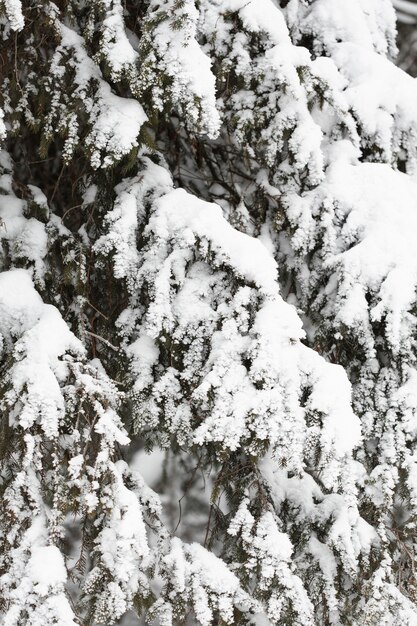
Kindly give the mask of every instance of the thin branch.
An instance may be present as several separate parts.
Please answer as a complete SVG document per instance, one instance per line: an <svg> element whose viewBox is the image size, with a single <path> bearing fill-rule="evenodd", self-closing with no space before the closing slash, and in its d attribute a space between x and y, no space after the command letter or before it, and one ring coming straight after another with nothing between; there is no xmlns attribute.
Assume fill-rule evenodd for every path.
<svg viewBox="0 0 417 626"><path fill-rule="evenodd" d="M85 331L86 333L91 336L95 338L103 343L113 350L117 352L119 351L119 347L115 346L112 344L106 339L101 336L96 334L96 333L86 330Z"/></svg>

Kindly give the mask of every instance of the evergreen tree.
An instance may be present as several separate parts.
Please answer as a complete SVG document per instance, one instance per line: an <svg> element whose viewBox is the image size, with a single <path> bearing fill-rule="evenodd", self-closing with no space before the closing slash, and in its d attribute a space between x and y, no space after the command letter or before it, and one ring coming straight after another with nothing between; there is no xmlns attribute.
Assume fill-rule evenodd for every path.
<svg viewBox="0 0 417 626"><path fill-rule="evenodd" d="M67 2L0 0L1 65L0 128L0 418L0 617L6 626L134 623L177 624L269 624L279 626L415 626L417 622L417 462L416 263L413 243L417 222L417 123L415 82L395 65L395 12L389 0L162 0ZM160 465L150 487L146 482L147 465L155 457Z"/></svg>

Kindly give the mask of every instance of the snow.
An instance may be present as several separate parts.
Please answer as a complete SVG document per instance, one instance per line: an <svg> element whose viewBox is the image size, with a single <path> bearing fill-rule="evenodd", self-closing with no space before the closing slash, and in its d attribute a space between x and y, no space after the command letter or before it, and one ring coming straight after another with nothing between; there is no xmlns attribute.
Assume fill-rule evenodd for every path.
<svg viewBox="0 0 417 626"><path fill-rule="evenodd" d="M162 197L157 203L157 213L150 221L145 232L153 232L157 238L165 239L171 236L172 232L184 230L183 236L189 245L195 242L197 238L207 238L218 250L218 264L229 264L236 270L237 274L256 284L262 293L269 294L276 291L276 280L277 272L275 263L272 257L266 254L263 245L256 240L242 233L236 231L224 220L221 209L218 205L207 203L189 194L184 189L177 189Z"/></svg>
<svg viewBox="0 0 417 626"><path fill-rule="evenodd" d="M4 575L0 583L9 595L9 606L3 623L12 626L20 614L30 613L27 623L33 626L56 622L65 626L75 626L74 616L64 592L67 575L63 556L57 546L48 543L50 535L63 536L63 528L53 528L54 517L61 525L60 498L63 486L59 481L69 479L76 501L73 508L78 514L82 511L95 519L95 555L99 559L86 581L87 586L96 575L101 581L104 571L109 573L110 580L102 589L101 603L96 609L97 616L121 616L132 606L134 595L140 590L145 596L148 592L148 582L142 570L148 566L150 553L138 495L126 487L127 466L113 463L111 459L115 445L126 445L130 441L114 408L116 395L112 385L97 365L89 369L82 344L70 331L56 308L43 302L33 285L29 270L14 269L0 273L0 332L11 353L10 366L4 377L5 392L2 399L2 409L8 412L10 428L23 430L23 451L16 450L21 464L19 473L13 470L4 495L5 505L19 522L25 537L15 546L13 533L5 541L6 553L13 576ZM80 395L82 400L90 403L96 416L92 425L81 426L63 436L63 422L69 408ZM44 449L51 449L55 458L64 450L67 457L74 451L73 459L69 458L68 477L54 470L43 473ZM47 488L56 492L57 500L47 506L42 497L43 480L57 481ZM93 426L96 433L94 456L87 453ZM26 517L38 516L25 534ZM69 368L76 382L69 382ZM79 410L78 424L82 414ZM90 457L93 464L87 465Z"/></svg>
<svg viewBox="0 0 417 626"><path fill-rule="evenodd" d="M413 102L417 96L417 85L414 79L406 74L384 58L369 51L364 50L353 43L342 43L335 46L332 52L332 59L346 83L343 95L349 108L352 110L361 131L361 139L364 145L375 145L380 152L376 159L395 164L397 158L404 158L403 150L405 151L408 171L414 171L417 157L416 152L417 122Z"/></svg>
<svg viewBox="0 0 417 626"><path fill-rule="evenodd" d="M206 133L208 137L215 138L219 132L220 118L216 105L215 78L211 70L211 60L203 51L196 38L196 22L199 14L192 0L186 0L179 5L172 0L152 0L148 12L149 34L145 31L143 42L145 60L143 67L141 79L151 90L155 107L161 111L168 100L169 105L178 108L189 128L195 127L202 133ZM169 79L163 87L159 86L157 77L162 74L166 75Z"/></svg>
<svg viewBox="0 0 417 626"><path fill-rule="evenodd" d="M3 3L6 15L7 18L13 31L21 31L24 26L24 20L22 12L22 4L20 0L3 0Z"/></svg>
<svg viewBox="0 0 417 626"><path fill-rule="evenodd" d="M229 0L224 3L226 10L233 11L238 11L244 27L255 32L263 32L268 34L273 44L281 44L284 42L290 45L290 40L284 17L282 13L275 4L268 0L251 0L247 3L240 0Z"/></svg>
<svg viewBox="0 0 417 626"><path fill-rule="evenodd" d="M33 287L32 281L29 274L24 270L14 270L9 272L2 272L0 275L0 321L3 337L7 338L19 336L21 332L30 328L38 321L43 302L38 294Z"/></svg>
<svg viewBox="0 0 417 626"><path fill-rule="evenodd" d="M309 52L305 49L292 44L283 14L272 2L265 0L253 0L249 2L241 0L226 4L243 22L245 29L236 34L228 21L229 12L219 13L217 3L204 2L201 23L202 31L211 43L210 51L213 56L228 54L223 66L226 73L233 70L244 84L224 102L224 115L229 127L234 129L236 140L252 154L256 154L270 168L274 168L277 154L285 154L288 149L297 166L301 170L307 166L313 183L317 183L322 178L323 156L321 151L322 131L310 113L310 94L314 88L314 80ZM263 45L250 55L251 37L259 38ZM291 138L287 145L286 134Z"/></svg>
<svg viewBox="0 0 417 626"><path fill-rule="evenodd" d="M293 562L300 564L301 569L310 567L314 564L312 571L317 579L321 574L325 600L337 623L339 616L339 593L335 581L340 564L339 560L342 556L343 566L351 572L357 572L359 568L360 558L367 558L372 548L379 544L376 530L360 517L355 499L352 495L329 494L322 491L311 475L305 473L300 476L289 476L287 471L276 466L272 457L267 455L260 463L259 467L263 481L270 491L276 510L291 510L295 513L292 518L295 532L305 533L306 542L297 542L293 548ZM348 471L349 475L348 480L356 481L351 475L355 473L356 467L352 464ZM317 536L323 537L320 529L326 527L326 540L320 541Z"/></svg>
<svg viewBox="0 0 417 626"><path fill-rule="evenodd" d="M32 550L28 565L28 573L31 578L34 585L36 586L36 590L39 595L46 596L50 592L49 588L64 584L67 578L67 573L62 555L56 546L45 546L41 547L37 547Z"/></svg>
<svg viewBox="0 0 417 626"><path fill-rule="evenodd" d="M136 495L123 484L121 467L116 465L114 469L116 481L113 487L113 508L106 525L96 540L96 551L100 553L100 558L104 567L112 573L113 582L122 587L126 586L128 590L128 598L131 600L138 587L140 570L143 560L149 558L149 550L145 527L143 520L141 508ZM124 607L118 615L122 615L128 608L125 602Z"/></svg>
<svg viewBox="0 0 417 626"><path fill-rule="evenodd" d="M241 588L238 579L226 566L223 561L197 543L187 544L174 537L170 542L169 551L163 559L164 574L169 577L169 600L174 602L180 600L183 605L185 599L192 605L197 622L202 626L209 626L212 622L214 615L214 611L218 611L220 618L227 624L233 624L234 616L234 607L255 606L255 604ZM159 613L160 623L173 625L172 616L168 611L163 614L164 605L160 602L160 608L156 606L156 613Z"/></svg>
<svg viewBox="0 0 417 626"><path fill-rule="evenodd" d="M125 276L134 295L143 282L150 285L152 298L139 332L125 347L132 360L131 370L136 379L135 392L140 396L151 385L155 391L148 401L148 413L144 414L150 426L158 423L161 399L165 397L165 418L180 439L190 436L190 420L195 407L206 416L194 432L194 442L201 446L211 441L233 450L253 438L270 442L278 457L285 456L289 465L299 468L306 439L304 413L299 404L301 388L312 387L306 411L323 413L322 447L326 457L333 454L340 460L357 446L360 440L359 423L350 406L350 388L342 368L330 365L300 343L303 333L294 308L284 303L278 293L276 263L261 242L234 230L223 217L220 207L197 199L181 189L168 190L164 181L161 195L153 201L153 211L143 232L150 246L142 251L142 259L129 252L129 242L136 239L132 200L136 193L138 206L137 220L142 216L141 196L150 188L144 173L139 184L133 179L130 194L123 188L108 223L111 231L97 243L97 249L109 252L118 241L113 263L118 276ZM158 341L163 330L173 334L174 341L188 346L182 373L171 368L154 383L153 375L164 346ZM117 322L123 334L130 335L134 326L134 301ZM230 272L246 284L229 296L226 277ZM324 480L334 483L339 470L333 463L324 473ZM189 400L182 398L181 388L186 380L194 386ZM151 179L155 179L155 165L145 160ZM190 252L196 245L201 258L193 258ZM242 362L246 357L252 362L249 371ZM178 282L178 288L172 293L172 277ZM172 241L178 248L171 253ZM205 355L206 340L209 346L209 353Z"/></svg>
<svg viewBox="0 0 417 626"><path fill-rule="evenodd" d="M125 432L121 431L117 423L118 419L115 411L111 409L107 409L106 411L103 411L94 427L95 432L100 433L107 442L117 442L120 446L127 445L130 441Z"/></svg>
<svg viewBox="0 0 417 626"><path fill-rule="evenodd" d="M16 418L21 426L29 429L38 419L46 435L53 437L58 433L59 423L64 414L64 405L59 382L63 369L59 359L69 349L79 354L83 352L81 345L72 334L58 312L53 306L44 304L33 286L30 275L27 271L15 269L0 274L0 332L7 343L13 338L20 337L14 348L18 360L8 373L8 378L13 381L13 388L7 393L5 398L7 403L13 404L19 396L25 397L26 403Z"/></svg>
<svg viewBox="0 0 417 626"><path fill-rule="evenodd" d="M386 165L365 164L361 166L346 166L343 171L335 169L329 176L329 186L341 211L350 211L340 234L341 240L348 242L356 239L356 245L349 250L335 254L334 259L329 259L329 264L342 278L341 291L346 293L346 303L340 309L340 319L350 326L356 321L355 317L363 317L364 313L357 312L356 302L350 302L349 290L353 280L362 287L363 291L378 292L377 303L370 310L371 321L379 321L386 316L387 336L395 354L402 342L404 330L400 327L406 325L409 334L411 320L404 319L404 312L409 310L415 301L415 287L417 283L417 263L414 252L415 246L413 231L417 226L416 183L405 175L394 171Z"/></svg>
<svg viewBox="0 0 417 626"><path fill-rule="evenodd" d="M351 407L351 389L343 368L330 364L300 342L304 335L297 311L279 296L276 263L263 243L231 228L217 205L200 200L169 183L165 169L144 158L140 175L117 189L116 202L106 220L108 231L96 244L97 253L110 255L116 272L125 281L130 294L129 303L117 322L132 378L135 427L159 435L159 445L169 447L174 436L179 445L213 446L222 456L239 449L255 458L261 445L269 448L269 466L257 465L273 494L278 512L285 503L300 509L298 520L330 529L325 546L339 568L341 557L350 573L358 570L360 556L368 554L376 539L360 518L355 499L360 465L352 459L352 453L361 443L360 424ZM312 607L301 578L291 570L291 562L313 559L312 550L293 545L272 511L256 520L244 507L229 527L229 534L243 540L248 557L245 565L250 573L259 565L262 586L270 599L266 611L271 621L278 621L292 602L301 623L312 623ZM191 560L194 564L200 547L190 549L175 540L163 562L176 593L184 595L188 585L193 592L195 616L201 625L211 623L214 579L202 577L210 570L204 551L204 567L193 570L200 586L186 582ZM154 611L170 624L169 606L160 600ZM141 253L131 253L128 242L135 242L139 231L142 237ZM326 590L327 603L334 603L335 589L328 580ZM275 594L274 585L278 578L285 587L284 598ZM138 293L146 293L149 303L145 309L138 301ZM147 463L147 455L141 453L139 466ZM323 564L323 581L328 572ZM320 554L315 561L320 568ZM160 466L154 473L160 477Z"/></svg>
<svg viewBox="0 0 417 626"><path fill-rule="evenodd" d="M100 50L100 54L106 57L112 71L112 80L118 81L124 71L130 72L134 72L134 67L138 59L138 54L131 44L126 32L123 14L123 7L120 1L106 0L102 4L104 5L106 13L102 23L102 36Z"/></svg>
<svg viewBox="0 0 417 626"><path fill-rule="evenodd" d="M383 321L386 329L386 336L394 355L403 349L408 350L414 322L408 313L416 301L415 291L417 280L417 263L414 252L415 246L413 234L417 226L416 183L413 178L392 169L387 165L366 163L362 164L355 163L356 150L347 142L341 142L333 148L331 164L326 171L326 180L318 190L310 192L299 198L291 197L288 215L297 228L293 243L301 250L314 235L316 227L315 217L309 215L307 207L318 202L330 212L331 220L323 215L323 225L325 229L326 257L323 268L328 277L325 292L327 299L334 301L335 307L330 314L335 316L336 322L363 331L370 357L374 355L374 345L373 332L370 327L373 322ZM366 298L367 293L372 295L371 305Z"/></svg>
<svg viewBox="0 0 417 626"><path fill-rule="evenodd" d="M287 16L290 28L295 34L312 34L314 38L314 49L316 53L333 54L333 47L336 42L350 42L359 46L363 51L373 50L382 55L395 53L395 12L390 0L352 0L348 4L342 0L317 0L307 6L301 0L290 0L286 9Z"/></svg>
<svg viewBox="0 0 417 626"><path fill-rule="evenodd" d="M297 623L309 626L314 625L313 608L300 578L292 572L289 562L293 551L293 547L287 535L278 530L276 517L273 513L268 511L261 514L257 523L248 508L248 502L245 498L241 503L228 529L228 533L236 538L241 535L243 546L248 555L245 565L249 574L259 563L259 574L258 587L263 592L269 592L269 599L264 611L272 623L278 623L287 609L289 603L291 612ZM279 591L275 585L279 579Z"/></svg>
<svg viewBox="0 0 417 626"><path fill-rule="evenodd" d="M395 51L395 14L390 0L288 0L200 0L150 0L138 16L122 0L100 0L70 14L51 5L42 17L57 37L45 51L45 75L41 79L29 68L14 91L5 82L5 108L0 114L0 138L12 129L20 143L38 126L46 143L61 134L65 164L81 151L78 185L86 188L73 233L53 211L68 211L57 195L51 208L42 189L19 181L24 159L14 168L4 152L0 154L0 350L3 366L0 406L14 455L4 455L0 568L0 587L7 601L1 618L6 626L75 625L76 619L68 599L67 560L60 548L68 530L83 528L86 550L67 559L87 560L86 572L78 571L93 623L111 623L143 603L161 626L194 619L201 626L236 622L236 609L255 623L338 626L342 623L416 626L416 612L405 591L411 571L413 522L417 513L417 381L415 348L417 265L414 240L417 227L417 172L416 82L389 62ZM89 363L87 290L101 298L110 281L120 293L119 318L106 329L117 345L110 358L106 341ZM85 291L68 306L76 280L70 266L71 287L50 288L61 266L51 268L53 256L63 241L66 250L79 246L92 272ZM219 514L224 523L212 551L195 542L195 533L205 532L200 484L208 490L214 485L207 539ZM4 33L24 28L20 1L2 1ZM137 447L154 445L152 455L140 450L129 465L115 459L130 442L126 427L133 431ZM183 498L182 541L162 523ZM167 147L177 183L209 199L219 197L220 207L174 185L160 149ZM36 24L25 44L17 37L15 53L39 50ZM184 471L196 458L202 477L184 486ZM56 172L48 157L40 167L27 167L28 177ZM163 461L174 456L177 475L164 477ZM157 139L150 158L139 144L148 136ZM144 481L163 484L161 502ZM189 185L181 167L194 171L196 188ZM132 176L121 181L127 158ZM19 113L26 132L17 134Z"/></svg>
<svg viewBox="0 0 417 626"><path fill-rule="evenodd" d="M6 152L0 151L0 165L1 169L0 180L0 233L0 241L8 241L10 254L14 262L25 260L33 264L37 280L41 282L45 268L44 258L47 253L48 240L45 225L35 218L26 218L25 213L27 206L26 202L16 197L12 187L12 163ZM42 206L45 201L44 195L37 188L30 186L34 202ZM0 250L0 259L2 252Z"/></svg>
<svg viewBox="0 0 417 626"><path fill-rule="evenodd" d="M202 581L203 585L211 589L214 593L232 595L239 589L239 582L237 578L226 566L223 561L197 543L194 543L187 547L187 552L194 564Z"/></svg>
<svg viewBox="0 0 417 626"><path fill-rule="evenodd" d="M417 463L412 451L415 444L417 407L415 394L411 391L414 379L415 363L414 345L417 274L414 233L417 226L416 185L415 178L395 170L385 163L361 163L359 149L346 140L335 142L330 151L325 180L320 187L300 195L289 194L286 200L288 217L294 228L291 245L297 254L305 255L320 242L320 254L312 256L308 271L304 271L300 290L313 316L320 314L320 324L310 338L314 341L323 331L331 336L335 353L347 341L352 343L351 358L342 357L342 364L352 376L354 409L362 416L363 438L377 448L378 463L374 464L366 490L367 496L377 507L393 499L400 477L400 470L406 474L405 483L411 486ZM408 506L414 508L414 498L409 499ZM311 293L317 294L309 301Z"/></svg>
<svg viewBox="0 0 417 626"><path fill-rule="evenodd" d="M5 139L6 135L6 127L4 123L4 113L2 109L0 107L0 140L1 140Z"/></svg>
<svg viewBox="0 0 417 626"><path fill-rule="evenodd" d="M16 577L15 588L12 594L8 609L2 616L4 626L15 626L23 621L30 626L42 626L46 623L58 623L63 626L76 626L75 616L64 591L64 586L67 581L67 572L62 554L55 545L45 545L45 519L40 515L31 520L29 527L24 534L20 545L16 550L18 557L11 565L12 572ZM2 576L2 587L8 584L7 574Z"/></svg>
<svg viewBox="0 0 417 626"><path fill-rule="evenodd" d="M63 69L62 60L67 51L71 51L71 64L75 72L75 79L73 95L80 99L87 113L95 121L85 139L85 145L90 151L90 162L94 168L107 167L127 154L138 145L138 137L141 127L148 118L139 102L131 98L123 98L114 94L111 90L110 85L104 80L98 66L88 57L83 38L67 26L61 23L61 44L57 47L52 64L52 73L61 78ZM74 121L73 132L69 133L64 150L65 157L69 159L73 151L79 122ZM96 85L96 92L92 97L90 87L93 81Z"/></svg>

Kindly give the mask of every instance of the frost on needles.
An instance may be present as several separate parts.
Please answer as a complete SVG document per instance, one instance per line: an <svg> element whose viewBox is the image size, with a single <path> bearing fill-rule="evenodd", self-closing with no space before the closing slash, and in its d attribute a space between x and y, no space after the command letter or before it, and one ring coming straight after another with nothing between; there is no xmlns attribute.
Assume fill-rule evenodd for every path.
<svg viewBox="0 0 417 626"><path fill-rule="evenodd" d="M105 624L305 626L417 626L417 474L416 265L414 239L417 223L417 125L415 81L395 67L395 15L390 0L178 0L65 2L0 0L1 70L0 127L0 621L7 626L65 626ZM155 457L163 466L150 473Z"/></svg>

